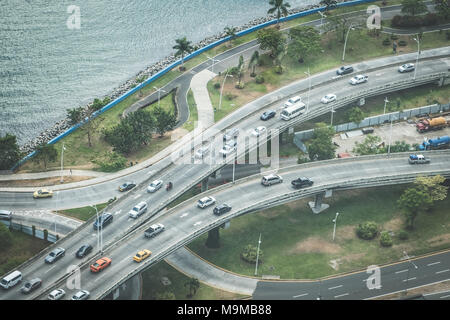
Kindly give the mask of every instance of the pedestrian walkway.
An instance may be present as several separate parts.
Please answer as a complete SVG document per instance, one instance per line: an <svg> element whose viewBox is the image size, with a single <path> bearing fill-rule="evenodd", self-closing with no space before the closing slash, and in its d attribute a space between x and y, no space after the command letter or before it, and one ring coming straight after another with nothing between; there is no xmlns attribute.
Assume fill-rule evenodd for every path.
<svg viewBox="0 0 450 320"><path fill-rule="evenodd" d="M55 171L49 171L33 173L10 174L6 175L0 175L0 181L25 180L46 179L44 178L61 177L61 173L60 169ZM67 170L63 170L62 175L65 177L73 176L92 177L101 177L106 176L109 174L102 172L87 170L73 170L69 169Z"/></svg>
<svg viewBox="0 0 450 320"><path fill-rule="evenodd" d="M207 69L206 69L196 74L195 74L191 81L190 87L191 87L195 101L197 106L198 118L198 128L202 131L207 128L214 124L214 111L209 95L207 88L207 83L217 75Z"/></svg>

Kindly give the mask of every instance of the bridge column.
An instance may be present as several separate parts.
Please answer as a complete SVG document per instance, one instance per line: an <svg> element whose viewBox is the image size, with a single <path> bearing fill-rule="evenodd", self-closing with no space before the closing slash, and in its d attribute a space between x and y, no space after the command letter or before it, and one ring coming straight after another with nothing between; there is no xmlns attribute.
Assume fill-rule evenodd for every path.
<svg viewBox="0 0 450 320"><path fill-rule="evenodd" d="M209 177L205 178L203 181L202 179L201 186L201 192L207 191L208 189L208 183Z"/></svg>
<svg viewBox="0 0 450 320"><path fill-rule="evenodd" d="M308 203L314 214L317 214L323 211L328 208L329 208L329 206L328 204L324 204L322 203L323 199L326 194L326 192L322 192L318 194L316 194L314 202L310 202Z"/></svg>

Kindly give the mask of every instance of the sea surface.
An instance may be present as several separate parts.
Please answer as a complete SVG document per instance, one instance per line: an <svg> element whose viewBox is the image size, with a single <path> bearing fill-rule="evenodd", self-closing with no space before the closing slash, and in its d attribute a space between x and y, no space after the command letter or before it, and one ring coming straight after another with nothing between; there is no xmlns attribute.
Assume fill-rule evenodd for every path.
<svg viewBox="0 0 450 320"><path fill-rule="evenodd" d="M174 53L175 40L185 36L194 44L208 37L221 33L226 26L241 26L256 18L265 16L270 6L267 0L88 0L81 1L14 0L0 0L0 136L9 133L16 135L20 144L24 144L66 116L66 109L85 105L97 97L101 98L148 66ZM317 4L321 0L289 0L291 8ZM75 12L69 10L73 5L79 7L80 28L76 28Z"/></svg>

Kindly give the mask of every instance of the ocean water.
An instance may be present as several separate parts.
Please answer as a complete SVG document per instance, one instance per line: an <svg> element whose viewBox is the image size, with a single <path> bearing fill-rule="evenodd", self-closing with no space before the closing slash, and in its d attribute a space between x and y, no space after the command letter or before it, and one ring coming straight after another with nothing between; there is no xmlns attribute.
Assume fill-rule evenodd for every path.
<svg viewBox="0 0 450 320"><path fill-rule="evenodd" d="M65 116L67 109L85 105L95 98L104 96L148 66L173 53L175 39L186 36L189 41L196 43L207 37L220 33L227 26L240 26L257 17L264 17L270 6L267 0L99 0L94 1L4 0L0 1L0 135L10 133L17 136L19 143L24 144ZM80 29L67 28L67 22L74 12L67 10L72 5L78 6L80 10ZM319 3L321 0L288 0L292 8Z"/></svg>

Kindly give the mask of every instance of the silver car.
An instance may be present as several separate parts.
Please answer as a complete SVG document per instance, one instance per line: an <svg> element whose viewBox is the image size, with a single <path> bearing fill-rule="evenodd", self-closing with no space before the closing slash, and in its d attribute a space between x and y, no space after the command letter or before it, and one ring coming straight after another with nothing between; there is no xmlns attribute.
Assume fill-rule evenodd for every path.
<svg viewBox="0 0 450 320"><path fill-rule="evenodd" d="M161 180L156 180L152 182L151 183L147 188L147 192L151 193L155 192L161 188L163 184L163 181Z"/></svg>
<svg viewBox="0 0 450 320"><path fill-rule="evenodd" d="M61 258L65 255L65 249L58 247L49 253L45 259L45 263L51 264L55 262Z"/></svg>
<svg viewBox="0 0 450 320"><path fill-rule="evenodd" d="M85 300L89 298L90 294L90 292L86 290L80 290L74 295L73 295L71 300Z"/></svg>
<svg viewBox="0 0 450 320"><path fill-rule="evenodd" d="M65 296L65 291L62 289L57 289L55 290L54 290L48 295L48 299L51 300L59 300L63 297Z"/></svg>

